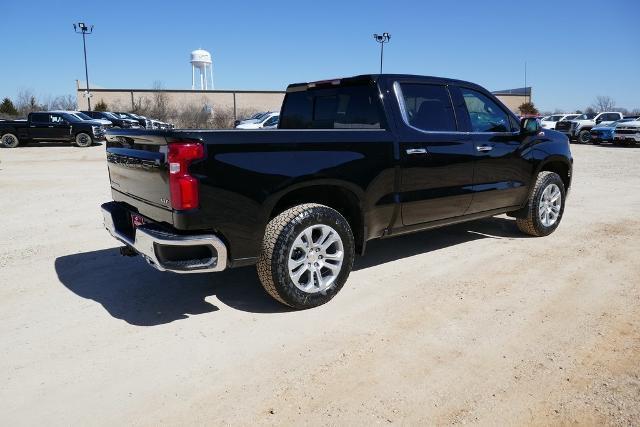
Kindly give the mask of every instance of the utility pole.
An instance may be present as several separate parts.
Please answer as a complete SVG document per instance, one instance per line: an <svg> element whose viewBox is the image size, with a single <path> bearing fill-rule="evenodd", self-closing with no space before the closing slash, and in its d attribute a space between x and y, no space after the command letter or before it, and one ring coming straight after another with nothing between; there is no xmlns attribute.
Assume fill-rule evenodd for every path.
<svg viewBox="0 0 640 427"><path fill-rule="evenodd" d="M525 60L524 67L524 87L525 101L526 101L530 103L530 95L531 94L527 95L527 63Z"/></svg>
<svg viewBox="0 0 640 427"><path fill-rule="evenodd" d="M86 40L86 35L92 34L93 29L93 25L87 26L85 23L81 22L77 24L73 24L74 30L77 34L82 34L84 55L85 74L86 82L86 94L88 105L88 110L91 111L91 97L89 85L88 68L87 63Z"/></svg>
<svg viewBox="0 0 640 427"><path fill-rule="evenodd" d="M374 39L381 45L380 60L380 74L382 74L383 70L383 62L384 44L389 42L391 37L390 33L385 32L381 35L377 34L373 34Z"/></svg>

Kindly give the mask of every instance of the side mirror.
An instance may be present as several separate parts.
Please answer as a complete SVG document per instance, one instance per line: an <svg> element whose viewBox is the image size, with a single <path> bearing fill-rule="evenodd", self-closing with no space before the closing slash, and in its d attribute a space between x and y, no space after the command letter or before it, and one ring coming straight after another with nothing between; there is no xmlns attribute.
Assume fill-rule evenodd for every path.
<svg viewBox="0 0 640 427"><path fill-rule="evenodd" d="M597 124L601 123L603 120L603 119L604 118L600 117L596 119L595 122Z"/></svg>
<svg viewBox="0 0 640 427"><path fill-rule="evenodd" d="M532 134L537 134L541 129L539 121L535 118L523 118L521 121L521 128L523 133L534 135Z"/></svg>

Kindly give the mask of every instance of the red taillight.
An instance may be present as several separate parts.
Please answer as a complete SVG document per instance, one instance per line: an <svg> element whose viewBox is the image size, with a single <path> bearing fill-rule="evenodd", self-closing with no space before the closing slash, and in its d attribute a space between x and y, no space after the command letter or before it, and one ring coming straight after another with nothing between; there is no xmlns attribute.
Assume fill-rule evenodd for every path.
<svg viewBox="0 0 640 427"><path fill-rule="evenodd" d="M197 208L199 204L199 195L198 180L189 174L189 166L192 161L204 158L204 148L202 143L196 142L182 142L178 143L170 143L168 153L170 190L172 207L177 210L184 210Z"/></svg>

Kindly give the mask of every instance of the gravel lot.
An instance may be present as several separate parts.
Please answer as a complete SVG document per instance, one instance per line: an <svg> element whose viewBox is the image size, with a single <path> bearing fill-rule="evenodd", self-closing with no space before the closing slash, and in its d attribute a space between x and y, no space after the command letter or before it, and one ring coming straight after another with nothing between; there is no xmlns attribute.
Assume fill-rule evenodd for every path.
<svg viewBox="0 0 640 427"><path fill-rule="evenodd" d="M139 258L119 257L116 243L102 227L99 205L110 198L103 146L80 148L53 144L0 151L0 423L4 425L311 424L367 424L372 423L591 424L640 425L640 148L574 145L575 178L563 221L556 233L546 238L529 238L519 234L512 219L499 217L383 241L371 242L341 293L330 304L304 312L290 312L271 300L261 288L252 267L215 274L182 276L154 271Z"/></svg>

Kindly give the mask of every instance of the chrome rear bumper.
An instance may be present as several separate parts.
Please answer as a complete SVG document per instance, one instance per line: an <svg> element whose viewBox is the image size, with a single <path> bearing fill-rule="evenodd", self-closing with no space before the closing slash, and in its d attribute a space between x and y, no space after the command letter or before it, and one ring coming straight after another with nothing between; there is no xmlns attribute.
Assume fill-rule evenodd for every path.
<svg viewBox="0 0 640 427"><path fill-rule="evenodd" d="M213 234L193 235L181 235L169 233L155 229L147 225L138 226L135 230L133 238L118 230L113 212L114 202L102 204L102 210L104 221L104 226L113 237L135 250L152 266L161 271L169 271L177 273L205 273L223 271L227 266L227 248L223 241ZM193 256L182 256L181 252L193 253Z"/></svg>

